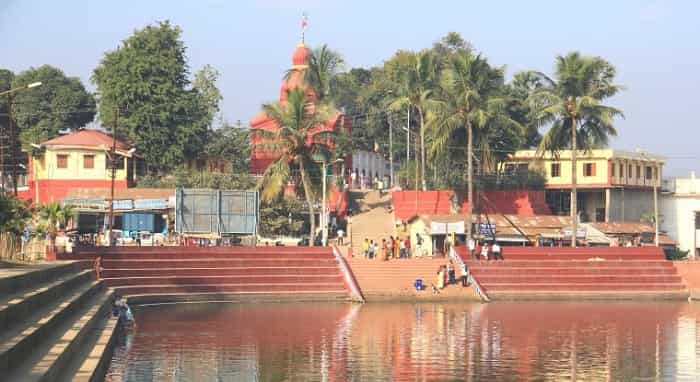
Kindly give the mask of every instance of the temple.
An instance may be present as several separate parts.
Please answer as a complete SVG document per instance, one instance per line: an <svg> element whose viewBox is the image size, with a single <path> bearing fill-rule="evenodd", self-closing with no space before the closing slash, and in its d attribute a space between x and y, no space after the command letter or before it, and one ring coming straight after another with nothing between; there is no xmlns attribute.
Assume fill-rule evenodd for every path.
<svg viewBox="0 0 700 382"><path fill-rule="evenodd" d="M274 132L279 129L279 124L261 111L250 120L251 132L251 149L250 172L255 175L261 175L273 161L279 157L279 153L265 148L263 144L266 140L255 130L263 130ZM279 96L279 103L286 103L287 91L297 88L303 88L309 102L313 102L318 98L315 90L304 81L305 72L309 67L309 60L310 52L303 42L296 47L292 57L292 67L281 86ZM318 129L330 131L338 131L345 130L346 134L351 134L351 122L342 112L336 112L323 124L318 126ZM333 174L344 176L342 168L351 169L352 155L348 155L345 159L343 164L335 164ZM329 149L333 150L334 142L328 142Z"/></svg>

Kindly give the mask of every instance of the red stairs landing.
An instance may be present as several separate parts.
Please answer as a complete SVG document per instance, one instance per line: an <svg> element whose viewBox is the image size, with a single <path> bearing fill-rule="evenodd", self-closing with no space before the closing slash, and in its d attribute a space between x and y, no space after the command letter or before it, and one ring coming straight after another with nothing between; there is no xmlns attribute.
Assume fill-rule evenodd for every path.
<svg viewBox="0 0 700 382"><path fill-rule="evenodd" d="M91 260L101 256L103 269L102 276L106 285L115 288L118 293L129 296L145 295L162 299L170 295L175 299L206 299L206 294L212 298L265 298L319 300L345 300L349 298L349 292L338 264L330 248L286 247L223 247L201 248L173 247L130 247L100 248L80 248L76 253L63 256L79 260ZM91 265L93 261L85 261L86 266Z"/></svg>
<svg viewBox="0 0 700 382"><path fill-rule="evenodd" d="M662 250L656 247L635 247L631 248L609 247L564 248L558 247L503 247L504 261L478 261L470 259L464 248L460 247L458 252L468 265L473 276L481 285L491 299L683 299L687 299L689 293L672 262L666 260Z"/></svg>

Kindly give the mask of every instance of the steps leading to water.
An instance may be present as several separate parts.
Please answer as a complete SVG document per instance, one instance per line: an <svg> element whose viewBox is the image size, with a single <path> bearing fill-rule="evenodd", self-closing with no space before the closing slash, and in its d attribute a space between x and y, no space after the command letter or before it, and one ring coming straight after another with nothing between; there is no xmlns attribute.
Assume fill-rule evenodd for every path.
<svg viewBox="0 0 700 382"><path fill-rule="evenodd" d="M491 299L556 298L603 298L626 299L648 298L669 299L683 299L688 297L688 291L672 263L665 260L662 249L654 247L629 248L609 247L563 248L553 247L503 247L504 261L477 261L470 259L463 247L457 251L467 264L472 274Z"/></svg>
<svg viewBox="0 0 700 382"><path fill-rule="evenodd" d="M436 284L437 271L440 266L446 264L446 260L442 258L428 259L403 259L387 261L369 260L362 258L353 258L348 261L360 289L367 301L386 300L400 300L404 298L419 299L461 299L478 300L470 288L463 288L459 285L451 285L441 291L439 295L433 295L430 288L431 284ZM414 283L416 279L422 279L425 289L419 292L414 289ZM458 270L456 277L460 276Z"/></svg>
<svg viewBox="0 0 700 382"><path fill-rule="evenodd" d="M0 315L2 322L0 329L0 373L3 381L49 381L74 380L74 375L67 365L81 361L79 351L96 336L95 330L109 321L112 293L101 281L95 281L90 271L82 270L80 264L72 263L25 273L13 282L12 277L4 278L2 292L0 296ZM93 370L85 370L86 374L91 376L97 372Z"/></svg>
<svg viewBox="0 0 700 382"><path fill-rule="evenodd" d="M107 286L112 287L120 294L128 296L164 296L199 295L203 298L209 296L213 299L243 297L261 298L271 295L292 299L299 295L325 296L329 300L348 298L349 294L337 261L330 248L308 247L215 247L211 248L161 247L119 248L88 248L79 250L72 258L91 260L97 257L102 259L104 281Z"/></svg>
<svg viewBox="0 0 700 382"><path fill-rule="evenodd" d="M352 224L350 229L352 252L355 256L362 254L362 244L365 238L381 244L381 239L388 239L392 236L396 237L396 230L394 224L394 215L388 209L391 205L391 195L387 193L380 197L377 191L353 191L350 196L356 209L356 213L352 218Z"/></svg>

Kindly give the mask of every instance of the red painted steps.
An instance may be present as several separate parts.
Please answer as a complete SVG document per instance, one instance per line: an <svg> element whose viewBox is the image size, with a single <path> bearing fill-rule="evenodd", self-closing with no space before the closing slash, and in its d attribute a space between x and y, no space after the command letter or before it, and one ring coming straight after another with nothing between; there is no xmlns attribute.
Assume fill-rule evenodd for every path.
<svg viewBox="0 0 700 382"><path fill-rule="evenodd" d="M592 247L582 248L571 248L507 247L510 251L504 251L505 261L472 261L462 252L462 256L474 277L492 299L553 298L561 297L574 298L612 298L625 299L648 298L687 298L688 292L672 263L664 259L663 251L657 247L635 248Z"/></svg>
<svg viewBox="0 0 700 382"><path fill-rule="evenodd" d="M192 297L231 298L250 296L278 296L282 299L296 299L297 293L318 300L327 300L349 299L349 288L331 248L284 247L219 247L199 248L177 247L115 247L111 248L80 248L74 255L64 255L76 259L83 259L83 267L93 267L92 259L99 256L102 260L104 283L124 295L155 296L159 298L166 296Z"/></svg>
<svg viewBox="0 0 700 382"><path fill-rule="evenodd" d="M185 276L209 276L213 275L222 276L249 276L258 274L291 275L326 275L337 272L337 266L296 267L292 268L286 267L267 267L248 266L244 267L233 267L227 268L207 267L199 268L195 267L189 268L120 268L106 269L101 275L106 278L129 277L148 277Z"/></svg>
<svg viewBox="0 0 700 382"><path fill-rule="evenodd" d="M294 276L282 275L244 275L230 276L224 275L183 277L179 276L139 277L104 278L106 285L111 287L141 285L197 285L208 284L212 285L229 284L269 285L284 284L300 284L305 283L314 284L321 283L336 284L343 288L343 280L342 275L336 273L328 275L298 275Z"/></svg>

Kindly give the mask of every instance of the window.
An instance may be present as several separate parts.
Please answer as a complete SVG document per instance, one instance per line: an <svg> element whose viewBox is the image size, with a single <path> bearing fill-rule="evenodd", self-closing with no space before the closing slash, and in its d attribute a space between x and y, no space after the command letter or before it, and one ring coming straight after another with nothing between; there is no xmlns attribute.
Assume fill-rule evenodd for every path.
<svg viewBox="0 0 700 382"><path fill-rule="evenodd" d="M641 166L636 166L636 171L637 179L641 179L642 174L641 171Z"/></svg>
<svg viewBox="0 0 700 382"><path fill-rule="evenodd" d="M699 212L695 212L695 228L696 230L700 230L700 214Z"/></svg>
<svg viewBox="0 0 700 382"><path fill-rule="evenodd" d="M620 178L624 178L624 166L625 165L621 164L619 166L619 174Z"/></svg>
<svg viewBox="0 0 700 382"><path fill-rule="evenodd" d="M645 178L645 179L650 180L652 179L652 167L650 166L646 166L645 173L646 171Z"/></svg>
<svg viewBox="0 0 700 382"><path fill-rule="evenodd" d="M633 167L632 165L628 165L628 170L627 175L628 179L634 178L633 177Z"/></svg>
<svg viewBox="0 0 700 382"><path fill-rule="evenodd" d="M68 167L68 155L62 154L57 154L56 158L57 162L57 168L64 169Z"/></svg>
<svg viewBox="0 0 700 382"><path fill-rule="evenodd" d="M559 177L561 176L560 169L560 164L558 163L552 163L550 167L551 177Z"/></svg>
<svg viewBox="0 0 700 382"><path fill-rule="evenodd" d="M595 163L584 163L584 176L589 177L595 176Z"/></svg>
<svg viewBox="0 0 700 382"><path fill-rule="evenodd" d="M612 165L610 166L611 172L611 176L614 177L615 177L615 170L616 166Z"/></svg>
<svg viewBox="0 0 700 382"><path fill-rule="evenodd" d="M95 156L93 155L83 155L83 168L86 169L93 169L94 167L94 160Z"/></svg>

